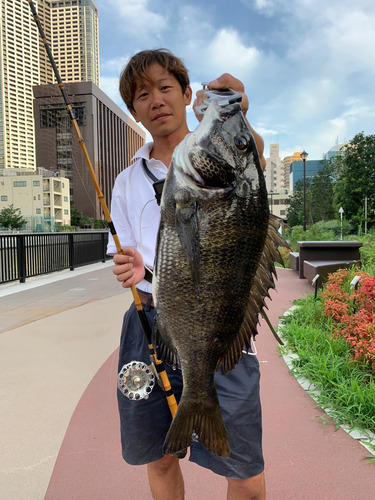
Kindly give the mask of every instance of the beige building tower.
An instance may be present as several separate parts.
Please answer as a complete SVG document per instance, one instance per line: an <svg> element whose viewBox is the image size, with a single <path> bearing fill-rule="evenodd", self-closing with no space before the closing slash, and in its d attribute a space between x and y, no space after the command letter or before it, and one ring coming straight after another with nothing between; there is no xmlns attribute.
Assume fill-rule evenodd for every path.
<svg viewBox="0 0 375 500"><path fill-rule="evenodd" d="M52 36L52 51L63 82L69 82L90 81L100 87L99 64L99 43L98 10L96 6L92 0L62 0L57 2L49 2L51 6Z"/></svg>
<svg viewBox="0 0 375 500"><path fill-rule="evenodd" d="M39 34L31 14L29 5L27 1L1 0L0 15L0 168L26 168L35 169L35 148L32 86L41 83L51 83L52 73L46 69L45 56L41 59L41 52L38 38ZM41 9L41 18L44 23L44 15L47 14L46 29L50 31L48 6L49 2L40 0Z"/></svg>
<svg viewBox="0 0 375 500"><path fill-rule="evenodd" d="M281 159L279 156L279 144L270 144L270 156L266 160L266 167L264 173L267 189L269 192L271 191L275 193L281 190L283 186L282 179L282 174L283 174L281 166L282 164Z"/></svg>
<svg viewBox="0 0 375 500"><path fill-rule="evenodd" d="M1 0L0 15L0 168L27 168L35 170L35 139L33 109L33 85L49 84L55 81L52 69L36 26L32 16L29 4L26 0ZM51 48L62 78L63 82L82 81L91 81L99 86L98 10L92 0L66 0L55 2L48 0L34 0L48 42Z"/></svg>

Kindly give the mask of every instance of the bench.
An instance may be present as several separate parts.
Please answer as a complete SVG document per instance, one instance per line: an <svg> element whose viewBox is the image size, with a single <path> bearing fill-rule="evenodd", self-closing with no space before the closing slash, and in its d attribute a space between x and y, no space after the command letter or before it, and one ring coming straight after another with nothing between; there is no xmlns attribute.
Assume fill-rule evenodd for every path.
<svg viewBox="0 0 375 500"><path fill-rule="evenodd" d="M338 261L315 261L311 262L307 261L304 261L304 270L305 276L308 281L310 285L313 285L312 281L317 274L319 274L319 277L317 281L317 286L320 288L328 279L328 274L333 273L339 269L348 268L354 265L361 265L361 260L344 260Z"/></svg>
<svg viewBox="0 0 375 500"><path fill-rule="evenodd" d="M323 262L326 264L335 263L341 266L343 262L347 263L351 261L360 261L360 247L362 246L362 242L354 241L304 241L298 242L299 250L299 276L301 279L306 278L304 263L307 261L314 266L316 262ZM321 264L322 270L323 272L323 264Z"/></svg>
<svg viewBox="0 0 375 500"><path fill-rule="evenodd" d="M299 273L299 253L297 252L290 252L289 255L289 263L292 268L295 272Z"/></svg>

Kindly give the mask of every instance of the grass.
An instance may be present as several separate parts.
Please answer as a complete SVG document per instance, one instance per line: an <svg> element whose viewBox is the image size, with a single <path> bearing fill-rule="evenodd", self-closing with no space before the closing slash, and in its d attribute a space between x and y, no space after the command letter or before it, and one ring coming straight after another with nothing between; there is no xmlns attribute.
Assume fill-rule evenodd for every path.
<svg viewBox="0 0 375 500"><path fill-rule="evenodd" d="M345 424L353 428L367 429L375 433L375 375L368 365L351 360L351 354L350 349L344 338L333 337L334 326L330 319L324 316L320 299L314 300L314 293L295 302L299 306L291 315L284 317L280 327L283 338L289 343L286 348L296 353L300 357L293 362L293 371L296 375L308 378L321 392L316 398L319 405L325 409L329 409L329 414L337 425Z"/></svg>

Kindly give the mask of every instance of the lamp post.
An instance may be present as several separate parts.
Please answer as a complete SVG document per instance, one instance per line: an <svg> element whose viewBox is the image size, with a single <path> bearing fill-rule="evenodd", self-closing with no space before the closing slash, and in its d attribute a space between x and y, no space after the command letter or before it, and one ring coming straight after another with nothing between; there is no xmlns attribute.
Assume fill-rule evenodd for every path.
<svg viewBox="0 0 375 500"><path fill-rule="evenodd" d="M341 241L342 239L342 220L344 211L342 207L340 207L339 211L341 219Z"/></svg>
<svg viewBox="0 0 375 500"><path fill-rule="evenodd" d="M306 231L306 202L305 183L306 176L305 167L305 163L308 156L308 153L305 152L305 149L300 155L303 161L303 230Z"/></svg>

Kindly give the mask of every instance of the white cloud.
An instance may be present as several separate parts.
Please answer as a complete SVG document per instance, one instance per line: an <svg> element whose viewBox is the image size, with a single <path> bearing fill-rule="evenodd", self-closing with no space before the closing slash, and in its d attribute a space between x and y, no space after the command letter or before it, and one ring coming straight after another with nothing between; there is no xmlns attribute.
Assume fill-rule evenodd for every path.
<svg viewBox="0 0 375 500"><path fill-rule="evenodd" d="M124 57L120 57L104 61L101 65L101 71L105 73L113 73L119 76L121 71L128 62L130 58L130 56L122 56Z"/></svg>
<svg viewBox="0 0 375 500"><path fill-rule="evenodd" d="M237 4L235 28L233 16L223 15L226 11L224 2L196 5L171 0L167 2L143 0L99 1L99 12L107 10L107 22L113 24L115 41L110 40L110 58L102 64L102 87L106 87L111 98L118 103L120 99L117 88L119 73L127 60L127 56L145 48L167 47L183 59L190 72L194 92L200 88L200 81L213 79L227 71L244 82L250 102L249 118L264 138L266 143L275 141L279 137L281 151L289 154L303 149L308 150L311 159L318 158L334 144L338 135L348 140L361 130L374 133L375 98L373 94L375 75L375 59L372 54L375 43L375 2L371 0L308 0L242 0ZM190 128L195 128L196 120L190 106L187 120ZM249 28L245 21L252 14L259 25L249 22ZM108 16L108 3L113 12Z"/></svg>
<svg viewBox="0 0 375 500"><path fill-rule="evenodd" d="M215 35L205 43L200 45L193 54L195 58L194 61L194 72L203 75L211 75L205 77L210 80L219 77L224 71L235 75L237 78L242 79L251 74L261 63L262 56L259 50L252 46L247 46L242 40L240 35L235 29L222 29L217 31Z"/></svg>
<svg viewBox="0 0 375 500"><path fill-rule="evenodd" d="M148 41L156 37L160 38L162 33L168 28L168 21L167 17L159 13L152 11L150 6L148 5L153 3L148 0L123 0L119 1L115 0L107 0L112 6L113 11L119 15L114 17L117 27L120 19L124 22L123 26L124 34L128 38L132 37L133 38L144 41Z"/></svg>
<svg viewBox="0 0 375 500"><path fill-rule="evenodd" d="M107 77L105 76L100 78L100 87L102 91L120 107L125 111L125 106L121 98L119 91L119 77Z"/></svg>

